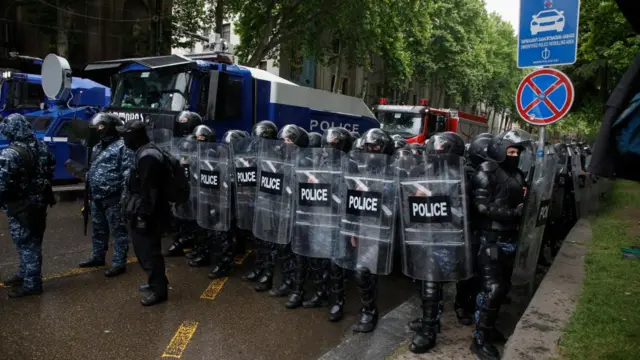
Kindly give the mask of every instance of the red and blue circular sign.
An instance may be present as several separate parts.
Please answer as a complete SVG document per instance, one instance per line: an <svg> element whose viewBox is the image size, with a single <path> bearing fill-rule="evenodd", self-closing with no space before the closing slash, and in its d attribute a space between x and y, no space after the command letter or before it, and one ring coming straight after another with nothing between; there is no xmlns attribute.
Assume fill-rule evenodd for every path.
<svg viewBox="0 0 640 360"><path fill-rule="evenodd" d="M516 108L520 116L527 122L534 125L549 125L559 120L569 112L573 103L575 93L573 85L569 78L561 71L548 68L533 71L523 79L518 88L516 96Z"/></svg>

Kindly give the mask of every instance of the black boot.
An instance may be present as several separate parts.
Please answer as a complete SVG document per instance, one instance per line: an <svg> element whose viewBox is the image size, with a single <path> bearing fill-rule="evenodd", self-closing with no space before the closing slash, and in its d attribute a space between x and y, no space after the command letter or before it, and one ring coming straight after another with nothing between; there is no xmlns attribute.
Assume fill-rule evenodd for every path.
<svg viewBox="0 0 640 360"><path fill-rule="evenodd" d="M217 279L228 275L234 262L234 248L230 232L226 232L228 233L221 234L222 239L221 248L221 253L216 257L220 259L215 266L211 268L210 272L208 274L209 279Z"/></svg>
<svg viewBox="0 0 640 360"><path fill-rule="evenodd" d="M195 257L190 260L189 259L188 265L191 267L202 267L209 266L211 263L211 256L209 251L210 250L203 246L199 247L198 246L197 254Z"/></svg>
<svg viewBox="0 0 640 360"><path fill-rule="evenodd" d="M473 337L472 343L470 348L473 353L483 360L500 360L500 355L498 350L491 342L491 335L494 329L493 325L497 317L497 310L484 308L479 311L479 317Z"/></svg>
<svg viewBox="0 0 640 360"><path fill-rule="evenodd" d="M185 256L184 249L187 245L191 243L191 239L180 235L176 235L173 242L164 254L164 256L169 257Z"/></svg>
<svg viewBox="0 0 640 360"><path fill-rule="evenodd" d="M252 281L250 282L256 281L260 278L264 270L264 260L266 256L264 246L260 240L256 247L256 252L252 268L248 273L242 276L242 281Z"/></svg>
<svg viewBox="0 0 640 360"><path fill-rule="evenodd" d="M473 314L475 310L475 304L480 285L480 279L477 277L473 277L469 279L456 282L456 295L454 303L454 308L458 322L462 325L468 326L473 324Z"/></svg>
<svg viewBox="0 0 640 360"><path fill-rule="evenodd" d="M439 327L436 321L430 321L425 323L421 329L414 334L411 344L409 346L409 350L413 353L419 354L424 353L435 347L436 343L436 339Z"/></svg>
<svg viewBox="0 0 640 360"><path fill-rule="evenodd" d="M98 267L106 265L105 264L105 260L103 259L93 259L93 258L89 260L81 263L78 266L78 267L83 268Z"/></svg>
<svg viewBox="0 0 640 360"><path fill-rule="evenodd" d="M280 249L280 254L279 258L281 266L282 272L282 280L280 286L271 290L269 295L276 297L284 297L290 295L294 285L295 268L295 259L291 251L290 247L286 246Z"/></svg>
<svg viewBox="0 0 640 360"><path fill-rule="evenodd" d="M299 307L303 304L304 294L304 284L306 276L308 258L300 255L295 255L296 264L293 279L293 283L292 290L286 303L285 302L285 307L289 309L294 309Z"/></svg>
<svg viewBox="0 0 640 360"><path fill-rule="evenodd" d="M340 321L343 317L343 311L345 300L345 288L346 278L344 275L344 270L340 267L334 264L331 264L331 276L332 284L331 291L334 297L333 302L330 308L328 316L329 321L335 322Z"/></svg>
<svg viewBox="0 0 640 360"><path fill-rule="evenodd" d="M275 247L268 243L264 243L265 248L264 269L261 276L258 279L258 284L253 289L258 292L263 292L271 290L273 286L273 278L275 263L276 254Z"/></svg>
<svg viewBox="0 0 640 360"><path fill-rule="evenodd" d="M368 270L358 272L359 274L360 282L358 287L359 289L362 306L360 313L359 322L353 326L353 332L367 333L373 331L377 324L379 314L378 313L376 305L377 285L375 276L371 274Z"/></svg>
<svg viewBox="0 0 640 360"><path fill-rule="evenodd" d="M327 284L329 276L327 266L326 260L322 259L312 259L310 262L310 268L313 274L313 280L316 291L311 299L303 302L303 308L317 308L323 306L328 300Z"/></svg>

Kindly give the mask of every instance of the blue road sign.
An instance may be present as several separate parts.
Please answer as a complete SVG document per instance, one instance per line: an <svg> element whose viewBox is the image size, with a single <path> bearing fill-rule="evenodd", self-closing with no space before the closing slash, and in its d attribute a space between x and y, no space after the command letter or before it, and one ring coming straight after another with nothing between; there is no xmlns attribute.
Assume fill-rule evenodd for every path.
<svg viewBox="0 0 640 360"><path fill-rule="evenodd" d="M535 71L526 76L519 85L516 95L516 108L519 115L527 122L533 125L549 125L559 120L567 114L571 108L574 98L574 90L573 85L570 80L565 74L558 70L550 68L543 68Z"/></svg>
<svg viewBox="0 0 640 360"><path fill-rule="evenodd" d="M580 0L520 0L520 21L518 39L518 68L565 65L575 63L577 55L578 32Z"/></svg>

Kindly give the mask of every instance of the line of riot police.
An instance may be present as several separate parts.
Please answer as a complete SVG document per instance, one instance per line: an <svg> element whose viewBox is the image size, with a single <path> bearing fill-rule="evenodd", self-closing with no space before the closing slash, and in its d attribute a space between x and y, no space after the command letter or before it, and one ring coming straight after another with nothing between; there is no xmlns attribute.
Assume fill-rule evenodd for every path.
<svg viewBox="0 0 640 360"><path fill-rule="evenodd" d="M329 304L328 319L334 321L342 320L348 274L355 274L361 305L359 320L352 329L357 332L372 332L378 322L378 277L392 274L394 254L400 253L402 273L418 282L423 314L408 325L415 333L409 350L423 354L435 346L443 307L443 284L456 283L455 313L461 325L475 325L471 350L482 359L500 358L494 343L505 338L494 328L501 305L507 300L511 282L532 283L541 250L545 226L549 223L549 245L556 251L561 238L553 228L567 231L582 213L588 191L579 191L584 174L579 151L575 146L547 145L538 153L529 133L516 129L496 135L480 134L467 147L460 136L451 132L434 134L424 145L410 144L379 129L371 129L360 136L341 128L329 128L323 134L309 133L294 124L279 129L270 121L257 122L251 133L230 129L217 144L215 132L203 124L199 114L184 112L174 130L150 129L148 137L154 144L179 160L190 188L188 199L171 207L178 226L167 256L182 256L186 247L194 248L187 255L190 267L210 266L209 277L215 279L230 275L235 252L248 241L254 242L255 260L243 280L256 282L255 290L277 297L287 297L286 308L314 308ZM305 295L307 277L313 282L313 295ZM277 267L281 273L279 285L273 286ZM582 182L587 189L595 178Z"/></svg>

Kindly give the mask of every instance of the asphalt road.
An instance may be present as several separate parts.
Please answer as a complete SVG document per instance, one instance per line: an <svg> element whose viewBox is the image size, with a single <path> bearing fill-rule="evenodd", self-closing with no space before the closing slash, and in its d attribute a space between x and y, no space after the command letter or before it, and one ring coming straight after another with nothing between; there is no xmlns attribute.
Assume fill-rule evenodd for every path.
<svg viewBox="0 0 640 360"><path fill-rule="evenodd" d="M0 288L0 308L2 312L0 331L0 358L27 360L134 359L138 360L163 358L244 360L249 359L316 359L352 334L350 328L357 318L359 307L354 282L350 281L345 318L339 324L326 321L327 308L286 310L283 299L255 292L252 284L241 282L240 277L246 270L252 254L228 278L212 282L206 276L206 268L189 268L184 258L167 258L167 272L170 282L169 302L146 309L140 305L138 286L146 281L143 273L136 261L131 247L127 273L116 278L106 279L100 269L76 269L77 264L90 256L90 237L82 235L81 202L63 202L50 210L43 248L44 295L20 299L6 299L6 289ZM381 278L379 307L383 315L406 300L416 288L403 276L393 275ZM3 214L0 224L0 278L7 279L17 266L17 256L7 229L6 218Z"/></svg>

